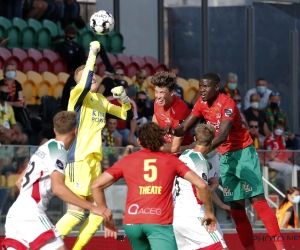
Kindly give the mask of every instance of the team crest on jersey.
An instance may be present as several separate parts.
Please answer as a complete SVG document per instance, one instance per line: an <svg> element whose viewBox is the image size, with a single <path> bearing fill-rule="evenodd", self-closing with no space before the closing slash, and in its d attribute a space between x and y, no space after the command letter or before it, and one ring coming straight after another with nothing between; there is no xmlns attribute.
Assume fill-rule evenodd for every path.
<svg viewBox="0 0 300 250"><path fill-rule="evenodd" d="M64 170L64 164L58 159L57 158L56 164L57 168L62 169L60 170Z"/></svg>
<svg viewBox="0 0 300 250"><path fill-rule="evenodd" d="M219 113L217 113L216 116L217 119L220 119L221 118L221 114Z"/></svg>
<svg viewBox="0 0 300 250"><path fill-rule="evenodd" d="M202 179L206 181L208 181L207 174L206 173L202 173Z"/></svg>
<svg viewBox="0 0 300 250"><path fill-rule="evenodd" d="M227 187L224 187L223 190L223 195L229 197L229 196L233 196L234 194L235 193L230 191L232 190Z"/></svg>
<svg viewBox="0 0 300 250"><path fill-rule="evenodd" d="M251 192L252 192L252 187L249 187L249 184L244 183L243 186L244 189L246 193Z"/></svg>
<svg viewBox="0 0 300 250"><path fill-rule="evenodd" d="M232 109L225 109L224 112L226 117L232 117L233 114Z"/></svg>

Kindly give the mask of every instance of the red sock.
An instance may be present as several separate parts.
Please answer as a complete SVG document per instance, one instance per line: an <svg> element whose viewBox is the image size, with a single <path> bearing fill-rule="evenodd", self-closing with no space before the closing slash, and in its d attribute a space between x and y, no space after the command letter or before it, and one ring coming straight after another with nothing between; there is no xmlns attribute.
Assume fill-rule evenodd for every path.
<svg viewBox="0 0 300 250"><path fill-rule="evenodd" d="M274 243L276 247L277 250L284 250L285 248L283 242L283 238L280 234L280 230L278 224L274 211L270 208L266 200L260 200L262 201L257 201L252 204L254 208L257 212L258 214L261 218L269 235L273 240L274 238Z"/></svg>
<svg viewBox="0 0 300 250"><path fill-rule="evenodd" d="M248 218L245 210L235 210L231 209L230 212L233 219L236 225L236 230L242 244L246 249L252 249L248 247L254 246L253 235L252 227Z"/></svg>

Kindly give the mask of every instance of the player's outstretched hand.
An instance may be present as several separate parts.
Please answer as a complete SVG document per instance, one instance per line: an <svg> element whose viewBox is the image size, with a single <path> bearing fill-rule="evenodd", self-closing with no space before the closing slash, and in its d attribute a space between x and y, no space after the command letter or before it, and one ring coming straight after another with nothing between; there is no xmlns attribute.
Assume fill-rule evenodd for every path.
<svg viewBox="0 0 300 250"><path fill-rule="evenodd" d="M105 221L104 226L104 234L105 238L109 237L113 237L113 238L117 239L117 236L118 230L113 220L109 221Z"/></svg>
<svg viewBox="0 0 300 250"><path fill-rule="evenodd" d="M130 103L130 100L125 91L123 87L124 86L117 86L119 87L114 87L111 91L113 95L114 98L118 100L121 104L126 104Z"/></svg>
<svg viewBox="0 0 300 250"><path fill-rule="evenodd" d="M206 213L202 220L202 225L205 225L207 231L210 233L214 232L217 228L217 221L213 213L209 213L211 214Z"/></svg>
<svg viewBox="0 0 300 250"><path fill-rule="evenodd" d="M105 221L110 221L112 218L112 214L111 210L110 210L107 208L103 207L93 206L93 208L91 210L92 213L103 217Z"/></svg>
<svg viewBox="0 0 300 250"><path fill-rule="evenodd" d="M101 47L99 42L97 41L92 41L90 44L90 52L91 52L95 55L97 55L100 50L100 46Z"/></svg>

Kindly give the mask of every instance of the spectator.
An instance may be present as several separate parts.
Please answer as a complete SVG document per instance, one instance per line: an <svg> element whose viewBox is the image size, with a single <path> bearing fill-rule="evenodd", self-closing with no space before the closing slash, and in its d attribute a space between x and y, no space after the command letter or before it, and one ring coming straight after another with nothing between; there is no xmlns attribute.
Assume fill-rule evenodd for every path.
<svg viewBox="0 0 300 250"><path fill-rule="evenodd" d="M243 127L248 130L248 123L242 111L242 107L241 102L242 102L241 100L241 96L237 94L234 94L232 97L232 98L236 104L239 110L240 116L242 123Z"/></svg>
<svg viewBox="0 0 300 250"><path fill-rule="evenodd" d="M146 94L144 91L141 91L137 93L136 98L137 111L138 115L137 121L138 127L142 127L141 126L149 121L152 121L153 111L154 110L152 110L146 106L147 95Z"/></svg>
<svg viewBox="0 0 300 250"><path fill-rule="evenodd" d="M253 146L254 146L256 150L263 149L264 145L264 138L266 137L261 137L259 134L259 124L257 120L251 119L249 121L249 132L251 139L252 137L253 142Z"/></svg>
<svg viewBox="0 0 300 250"><path fill-rule="evenodd" d="M22 133L22 132L17 124L15 120L13 109L6 101L8 100L10 94L9 91L8 87L4 85L3 85L1 86L0 87L0 143L7 145L8 144L20 144L24 145L26 144L28 139L26 134Z"/></svg>
<svg viewBox="0 0 300 250"><path fill-rule="evenodd" d="M65 5L64 4L64 0L44 0L47 2L48 6L48 7L42 17L42 19L47 19L52 21L55 22L61 21L64 16L64 9Z"/></svg>
<svg viewBox="0 0 300 250"><path fill-rule="evenodd" d="M121 134L122 138L122 147L126 146L130 144L131 145L138 146L137 141L135 134L138 129L137 124L137 117L138 119L137 111L137 107L135 102L131 99L130 100L131 108L133 112L133 118L128 124L126 121L118 119L117 126L117 131ZM117 101L119 100L115 99L112 95L107 97L107 100L113 104L118 106L122 105ZM123 84L122 85L120 84L119 86L123 86L128 96L128 83L124 80L122 80ZM107 119L113 117L109 114L107 114Z"/></svg>
<svg viewBox="0 0 300 250"><path fill-rule="evenodd" d="M298 223L299 223L295 205L299 205L298 204L300 200L300 190L296 187L289 187L286 192L286 195L280 206L278 207L276 211L276 215L278 220L278 224L280 228L298 228Z"/></svg>
<svg viewBox="0 0 300 250"><path fill-rule="evenodd" d="M9 62L4 65L3 72L4 79L0 80L0 86L7 86L9 90L9 98L7 101L8 104L13 107L15 119L21 126L22 131L24 131L31 132L31 128L29 114L26 108L26 103L24 102L24 98L21 84L16 80L15 81L16 73L16 67L14 63Z"/></svg>
<svg viewBox="0 0 300 250"><path fill-rule="evenodd" d="M183 100L184 100L184 92L182 88L182 87L177 84L177 80L176 83L174 91L174 94ZM178 79L179 75L179 68L177 67L172 67L168 70L171 72L175 74L176 75L176 79Z"/></svg>
<svg viewBox="0 0 300 250"><path fill-rule="evenodd" d="M273 90L267 89L267 81L263 78L258 78L256 82L256 88L249 89L245 96L244 101L244 108L245 110L249 108L250 106L250 96L255 93L259 94L260 98L259 106L258 109L261 109L259 110L266 108L266 107L268 103L269 96L272 91Z"/></svg>
<svg viewBox="0 0 300 250"><path fill-rule="evenodd" d="M85 64L86 58L85 50L83 46L75 42L74 42L77 32L76 28L72 26L67 26L65 29L65 40L62 42L57 44L55 48L55 51L59 53L60 57L64 59L67 65L67 70L69 74L74 73L74 72L80 65Z"/></svg>
<svg viewBox="0 0 300 250"><path fill-rule="evenodd" d="M24 1L23 10L23 15L25 20L31 18L35 19L40 20L43 15L47 9L48 7L48 3L44 0L26 0Z"/></svg>
<svg viewBox="0 0 300 250"><path fill-rule="evenodd" d="M267 123L270 130L273 131L273 127L276 121L280 121L284 123L285 131L284 131L288 138L287 139L287 148L291 149L296 150L300 149L300 140L298 136L291 132L288 120L287 112L280 108L281 97L280 96L280 92L276 91L270 94L269 99L269 103L264 111L267 117Z"/></svg>
<svg viewBox="0 0 300 250"><path fill-rule="evenodd" d="M270 131L267 124L267 118L265 112L261 110L259 110L260 97L259 94L255 93L253 93L250 97L250 107L246 110L244 112L245 117L248 122L251 120L257 120L259 125L259 135L262 136L268 136L270 133Z"/></svg>
<svg viewBox="0 0 300 250"><path fill-rule="evenodd" d="M146 87L144 86L146 78L147 78L147 72L144 70L138 70L136 73L136 78L135 82L130 85L128 89L128 96L134 100L135 100L136 96L136 94L140 91L144 91L147 95L147 100L148 98L148 92Z"/></svg>
<svg viewBox="0 0 300 250"><path fill-rule="evenodd" d="M223 93L232 98L234 94L235 95L240 95L240 93L238 89L237 88L238 82L238 78L237 74L233 73L228 73L227 76L226 82L224 87L219 90L222 94Z"/></svg>
<svg viewBox="0 0 300 250"><path fill-rule="evenodd" d="M286 148L285 139L283 135L284 129L285 129L284 124L282 121L276 121L274 125L274 131L273 131L265 138L264 145L264 149L271 151L268 153L269 157L269 167L278 171L286 175L291 174L292 172L293 163L291 161L292 156L293 156L292 152L287 151ZM294 165L298 171L298 178L299 180L300 172L300 167L296 165Z"/></svg>
<svg viewBox="0 0 300 250"><path fill-rule="evenodd" d="M122 147L122 135L116 130L117 124L117 119L112 118L108 118L107 117L106 126L102 131L102 146L105 147Z"/></svg>

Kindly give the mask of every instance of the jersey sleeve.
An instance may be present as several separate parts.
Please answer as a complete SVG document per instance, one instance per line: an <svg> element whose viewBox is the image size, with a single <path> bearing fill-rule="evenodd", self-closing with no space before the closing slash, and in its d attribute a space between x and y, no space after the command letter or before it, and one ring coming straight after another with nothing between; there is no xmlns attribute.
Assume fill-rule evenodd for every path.
<svg viewBox="0 0 300 250"><path fill-rule="evenodd" d="M222 119L234 121L236 118L236 116L239 116L239 111L234 102L231 98L228 98L225 102L222 107Z"/></svg>
<svg viewBox="0 0 300 250"><path fill-rule="evenodd" d="M116 181L123 177L123 167L121 166L125 166L124 161L125 160L123 157L123 160L121 160L116 163L111 167L106 170L105 172L106 172L113 176L113 177Z"/></svg>
<svg viewBox="0 0 300 250"><path fill-rule="evenodd" d="M63 174L65 174L65 169L67 161L67 153L63 145L63 144L60 143L55 141L53 141L48 144L48 148L50 157L49 168L49 173L50 175L53 171L57 171Z"/></svg>
<svg viewBox="0 0 300 250"><path fill-rule="evenodd" d="M127 111L131 110L131 106L130 103L126 104L122 104L122 106L117 106L107 101L108 102L107 107L107 113L108 113L122 119L122 120L126 120L127 118Z"/></svg>
<svg viewBox="0 0 300 250"><path fill-rule="evenodd" d="M172 156L172 162L171 164L177 167L176 168L177 175L183 178L184 178L184 176L187 172L191 170L190 168L186 166L186 164L179 160L176 156Z"/></svg>
<svg viewBox="0 0 300 250"><path fill-rule="evenodd" d="M199 97L193 109L192 110L191 114L195 116L200 118L200 117L204 116L202 115L201 106L201 98Z"/></svg>
<svg viewBox="0 0 300 250"><path fill-rule="evenodd" d="M94 73L93 71L96 58L96 56L94 55L89 55L85 68L83 70L82 76L79 83L77 84L71 92L68 106L68 110L71 111L76 111L76 107L81 106L82 103L85 97L88 93L90 90L92 84L92 80Z"/></svg>

